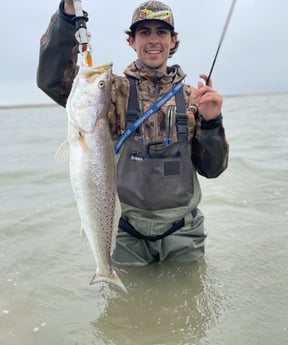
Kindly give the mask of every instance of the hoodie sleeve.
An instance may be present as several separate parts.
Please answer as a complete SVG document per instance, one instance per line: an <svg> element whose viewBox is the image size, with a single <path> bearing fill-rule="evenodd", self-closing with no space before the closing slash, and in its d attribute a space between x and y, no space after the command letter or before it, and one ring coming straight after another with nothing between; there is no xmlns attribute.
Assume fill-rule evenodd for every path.
<svg viewBox="0 0 288 345"><path fill-rule="evenodd" d="M47 30L42 37L40 43L40 47L39 60L37 72L37 83L38 87L57 103L65 107L67 99L71 89L73 81L78 69L77 64L78 48L78 44L75 38L76 29L72 20L73 16L68 15L63 12L63 2L61 2L58 10L52 17Z"/></svg>
<svg viewBox="0 0 288 345"><path fill-rule="evenodd" d="M226 139L225 130L223 126L222 115L213 120L206 121L200 116L198 121L198 126L196 126L196 132L194 137L192 140L192 160L199 174L208 178L214 178L218 176L227 168L228 164L229 146Z"/></svg>

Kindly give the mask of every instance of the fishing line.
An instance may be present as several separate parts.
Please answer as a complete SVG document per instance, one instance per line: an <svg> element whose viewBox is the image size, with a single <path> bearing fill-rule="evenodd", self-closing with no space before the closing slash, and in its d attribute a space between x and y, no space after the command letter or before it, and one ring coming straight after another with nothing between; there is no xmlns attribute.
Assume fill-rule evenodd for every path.
<svg viewBox="0 0 288 345"><path fill-rule="evenodd" d="M208 77L206 81L206 85L208 85L212 74L217 57L222 44L228 27L236 2L236 0L233 0L227 17L226 20L223 30L221 35L216 53L210 70Z"/></svg>

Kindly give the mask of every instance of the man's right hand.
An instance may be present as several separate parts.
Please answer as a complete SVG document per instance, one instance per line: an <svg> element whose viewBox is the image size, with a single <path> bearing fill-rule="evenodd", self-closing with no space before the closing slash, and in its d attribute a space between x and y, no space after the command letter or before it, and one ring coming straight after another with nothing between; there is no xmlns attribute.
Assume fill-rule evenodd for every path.
<svg viewBox="0 0 288 345"><path fill-rule="evenodd" d="M75 11L74 7L73 0L64 0L64 12L67 14L71 15L75 15Z"/></svg>

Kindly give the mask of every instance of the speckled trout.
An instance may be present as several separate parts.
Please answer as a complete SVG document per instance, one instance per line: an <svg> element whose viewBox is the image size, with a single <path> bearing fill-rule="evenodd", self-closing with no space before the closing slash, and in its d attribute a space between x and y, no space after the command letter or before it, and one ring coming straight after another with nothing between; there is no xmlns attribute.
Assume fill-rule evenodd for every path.
<svg viewBox="0 0 288 345"><path fill-rule="evenodd" d="M123 284L112 267L111 258L115 245L119 219L121 215L121 208L117 192L114 151L108 124L108 111L111 97L112 77L112 64L106 64L98 67L89 67L81 66L73 84L66 106L68 118L68 135L66 141L61 145L56 154L56 160L63 160L69 154L70 175L71 183L81 221L81 230L87 238L96 262L96 271L90 283L105 282L119 286L123 291L127 291Z"/></svg>

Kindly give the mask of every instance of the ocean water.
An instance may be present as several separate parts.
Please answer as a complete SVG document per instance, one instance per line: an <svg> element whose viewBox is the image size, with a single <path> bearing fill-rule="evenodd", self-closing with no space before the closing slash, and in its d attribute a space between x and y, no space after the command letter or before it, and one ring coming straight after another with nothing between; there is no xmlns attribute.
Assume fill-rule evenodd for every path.
<svg viewBox="0 0 288 345"><path fill-rule="evenodd" d="M65 139L67 122L65 110L55 106L45 107L1 108L0 113L1 134L0 139L0 318L0 345L7 345L129 345L288 345L288 105L288 94L231 96L224 99L224 122L230 146L229 169L217 179L209 180L202 178L203 199L200 207L205 214L208 235L205 258L194 264L155 264L142 268L116 268L129 291L127 295L116 289L106 286L99 287L88 285L94 270L94 261L87 243L79 238L80 225L69 179L68 164L56 164L53 160L54 152Z"/></svg>

